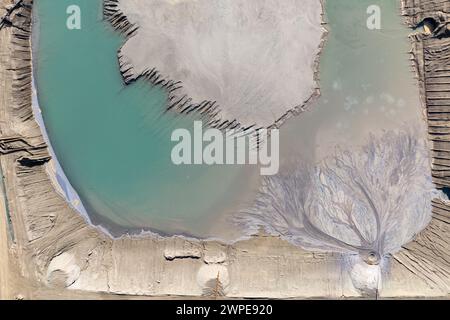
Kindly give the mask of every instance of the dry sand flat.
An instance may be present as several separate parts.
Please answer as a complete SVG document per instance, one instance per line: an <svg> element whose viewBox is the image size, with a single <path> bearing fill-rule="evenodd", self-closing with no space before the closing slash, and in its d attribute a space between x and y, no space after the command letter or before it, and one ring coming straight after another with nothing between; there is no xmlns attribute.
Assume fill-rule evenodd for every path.
<svg viewBox="0 0 450 320"><path fill-rule="evenodd" d="M193 100L187 104L199 105L205 100L215 102L219 112L216 118L222 121L236 121L245 127L255 124L261 127L269 127L291 110L300 108L315 94L318 87L315 77L315 65L325 31L322 25L322 5L320 0L285 0L281 6L278 0L234 0L230 1L212 0L132 0L119 2L119 8L131 23L139 27L135 35L129 38L119 53L122 63L133 67L132 72L135 77L149 69L156 69L163 79L181 82L182 87L170 93L175 97L174 101L185 95ZM187 106L181 103L181 111Z"/></svg>
<svg viewBox="0 0 450 320"><path fill-rule="evenodd" d="M2 298L131 298L116 294L155 296L200 296L208 280L215 279L219 270L227 297L330 297L339 298L358 297L362 294L354 288L348 270L339 255L310 252L297 248L278 238L261 234L231 245L208 241L193 241L177 237L167 238L148 237L112 239L86 223L81 216L66 203L53 186L46 167L49 160L47 148L42 148L42 137L31 112L31 82L29 30L30 10L22 6L13 21L26 31L10 27L0 29L0 92L5 93L0 100L0 132L1 160L15 237L14 242L5 244L4 236L0 238L0 282L8 291L2 291ZM382 297L446 297L449 291L448 276L449 204L436 201L433 220L429 227L412 243L389 260L389 272L385 274L378 294ZM6 234L6 213L2 209L0 221L0 234ZM4 267L9 261L17 266L13 268ZM0 8L10 0L0 0ZM24 5L31 5L31 0L23 0Z"/></svg>
<svg viewBox="0 0 450 320"><path fill-rule="evenodd" d="M0 194L0 210L2 214L0 216L0 283L0 299L5 299L8 295L8 276L9 272L8 268L9 262L8 248L9 242L7 236L8 232L5 203L3 198L3 194ZM0 30L0 35L1 39L0 44L0 52L4 52L6 48L5 47L8 43L10 39L5 39L9 34ZM2 67L0 70L2 72L1 79L0 88L5 88L5 83L7 80ZM2 93L0 100L0 105L4 105L7 103L6 96L8 95ZM8 55L0 55L0 64L1 66L5 65L7 61L3 61L3 59L8 59ZM2 16L6 13L4 9L0 8L0 16ZM5 117L0 113L0 120ZM1 188L0 190L2 193L3 191Z"/></svg>

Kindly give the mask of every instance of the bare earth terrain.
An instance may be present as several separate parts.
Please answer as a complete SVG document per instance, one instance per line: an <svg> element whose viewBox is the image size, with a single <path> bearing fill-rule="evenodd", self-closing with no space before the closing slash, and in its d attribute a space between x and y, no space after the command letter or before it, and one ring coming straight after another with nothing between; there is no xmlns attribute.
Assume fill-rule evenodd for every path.
<svg viewBox="0 0 450 320"><path fill-rule="evenodd" d="M34 119L31 107L31 75L30 28L32 9L32 0L22 0L10 17L11 24L3 25L0 30L0 157L4 177L6 198L0 197L0 298L44 299L49 298L121 298L166 296L202 296L208 283L219 276L227 298L248 297L299 298L321 297L325 298L356 298L365 294L354 286L351 271L341 255L305 251L278 238L261 233L233 244L224 244L213 241L197 241L176 237L165 238L153 237L125 237L113 239L91 226L73 209L68 205L52 184L50 157L39 128ZM449 239L450 204L436 199L433 203L433 218L431 224L417 238L388 260L378 290L372 297L385 298L424 297L447 298L450 289ZM13 238L9 239L8 223L4 199L6 199L10 210ZM12 5L10 0L0 0L0 16L5 13L4 7ZM415 60L419 64L421 58L416 50ZM449 48L446 41L442 48Z"/></svg>

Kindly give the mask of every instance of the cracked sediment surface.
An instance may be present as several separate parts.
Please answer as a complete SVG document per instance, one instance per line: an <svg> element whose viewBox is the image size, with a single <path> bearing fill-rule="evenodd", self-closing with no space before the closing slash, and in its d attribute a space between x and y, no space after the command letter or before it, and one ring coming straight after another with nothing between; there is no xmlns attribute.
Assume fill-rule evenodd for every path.
<svg viewBox="0 0 450 320"><path fill-rule="evenodd" d="M31 55L30 36L31 0L23 0L11 18L14 25L0 28L0 135L1 148L0 159L6 188L5 192L11 215L11 222L14 238L6 238L8 222L6 212L0 213L0 298L120 298L115 294L153 296L173 295L184 296L198 296L202 294L205 281L217 277L217 271L222 272L227 297L335 297L357 297L361 295L354 287L340 255L304 251L276 237L260 234L233 244L224 244L213 241L197 241L176 237L167 238L151 237L126 237L112 239L90 225L56 192L49 176L49 154L39 128L34 120L31 105ZM413 242L407 245L390 260L389 274L384 277L379 297L448 297L448 264L449 206L446 202L436 201L433 219L429 227ZM0 0L0 13L4 13L3 7L10 4L10 0Z"/></svg>
<svg viewBox="0 0 450 320"><path fill-rule="evenodd" d="M318 57L326 32L322 25L322 2L317 0L286 0L281 7L278 1L238 0L224 2L220 0L179 1L165 0L140 1L105 1L105 12L114 26L129 36L119 52L121 68L125 80L129 81L143 75L152 82L166 88L169 95L169 107L182 113L188 113L195 110L208 117L210 125L218 127L240 126L246 128L251 126L264 127L281 124L290 114L302 111L310 99L318 95L318 86L316 75ZM121 14L126 17L129 24L115 18Z"/></svg>

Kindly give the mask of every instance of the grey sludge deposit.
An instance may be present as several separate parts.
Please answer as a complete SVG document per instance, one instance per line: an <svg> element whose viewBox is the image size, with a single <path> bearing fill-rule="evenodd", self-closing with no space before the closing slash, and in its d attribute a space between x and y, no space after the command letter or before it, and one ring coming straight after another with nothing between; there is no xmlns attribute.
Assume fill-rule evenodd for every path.
<svg viewBox="0 0 450 320"><path fill-rule="evenodd" d="M311 97L317 94L318 86L315 79L316 60L319 53L325 30L322 26L322 5L320 0L285 0L281 6L279 0L195 0L136 0L132 1L119 1L118 8L128 20L139 28L120 50L122 71L127 73L125 77L136 77L148 70L156 70L165 81L180 81L181 86L173 86L176 90L170 92L171 103L185 97L174 109L183 112L195 109L207 110L202 103L215 102L210 114L215 126L239 124L245 127L255 124L261 127L267 127L286 117L293 110L300 110Z"/></svg>
<svg viewBox="0 0 450 320"><path fill-rule="evenodd" d="M378 281L368 284L360 279L371 279L371 265L383 265L384 258L399 251L403 245L409 242L427 226L431 218L433 198L443 196L432 183L426 144L411 133L403 132L388 132L379 137L372 136L366 145L359 151L338 151L335 155L313 168L300 164L291 171L266 178L253 207L236 217L236 222L248 230L256 230L258 226L262 226L271 234L278 235L294 244L313 251L339 252L351 256L358 256L361 261L354 277L359 286L375 289L380 287Z"/></svg>

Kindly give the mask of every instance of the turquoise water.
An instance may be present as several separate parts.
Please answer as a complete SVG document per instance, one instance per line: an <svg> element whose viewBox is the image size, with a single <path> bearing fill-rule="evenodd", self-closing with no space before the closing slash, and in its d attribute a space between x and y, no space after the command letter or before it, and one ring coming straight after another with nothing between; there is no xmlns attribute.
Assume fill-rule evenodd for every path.
<svg viewBox="0 0 450 320"><path fill-rule="evenodd" d="M242 190L247 189L252 181L251 169L240 167L174 166L169 158L173 144L170 139L173 128L192 128L194 117L181 117L171 113L162 114L166 104L166 96L162 90L150 87L149 83L139 82L127 87L123 85L119 71L116 53L123 40L101 17L101 0L40 0L35 2L39 21L39 41L36 54L36 77L39 95L39 102L50 139L58 159L71 183L80 196L94 223L100 223L116 233L119 225L129 230L144 228L166 232L190 233L201 236L209 236L211 220L224 211L231 210L242 198ZM66 25L66 8L72 4L80 5L82 16L81 30L67 30Z"/></svg>
<svg viewBox="0 0 450 320"><path fill-rule="evenodd" d="M173 129L181 127L191 128L194 118L162 113L166 103L164 92L141 81L125 88L119 73L116 53L123 40L101 17L101 0L40 0L35 3L40 22L36 64L36 71L40 105L48 132L57 156L69 180L79 194L93 221L113 230L148 228L170 233L188 233L201 236L218 235L214 226L221 225L222 218L248 204L257 188L258 175L248 167L173 166L170 160L171 143L170 136ZM326 9L330 32L322 55L320 68L321 98L310 106L310 111L289 120L281 129L281 159L285 166L299 161L318 161L339 146L352 147L361 143L369 134L397 128L406 123L411 127L423 127L418 91L411 69L408 53L410 46L407 36L409 32L399 15L399 2L392 0L327 0ZM78 4L82 12L82 29L69 31L65 26L67 5ZM377 4L382 8L382 30L372 30L366 28L367 6Z"/></svg>

